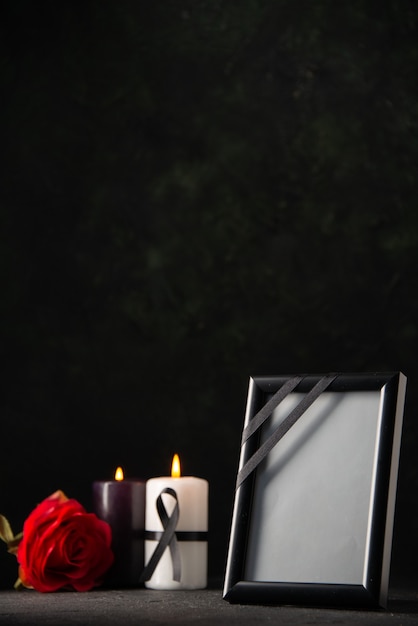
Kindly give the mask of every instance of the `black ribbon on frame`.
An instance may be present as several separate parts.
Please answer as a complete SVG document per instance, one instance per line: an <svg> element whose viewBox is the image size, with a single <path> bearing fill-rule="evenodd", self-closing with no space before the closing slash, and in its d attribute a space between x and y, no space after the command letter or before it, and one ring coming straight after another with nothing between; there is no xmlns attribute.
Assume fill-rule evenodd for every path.
<svg viewBox="0 0 418 626"><path fill-rule="evenodd" d="M161 491L156 501L157 510L164 530L156 547L148 563L142 573L139 582L142 583L148 581L152 576L166 548L169 547L171 555L173 570L173 580L177 582L181 581L181 561L179 548L175 530L179 519L179 505L176 491L168 487ZM171 516L169 516L163 502L162 497L163 493L171 496L175 499L176 503Z"/></svg>
<svg viewBox="0 0 418 626"><path fill-rule="evenodd" d="M270 436L245 463L238 473L236 485L236 490L258 466L264 460L267 455L280 440L290 429L319 396L324 391L330 386L333 381L337 378L338 374L329 374L322 377L289 414L278 426ZM302 379L302 377L293 377L286 382L262 408L253 418L244 430L241 445L243 445L248 440L250 436L256 432L287 395L293 391Z"/></svg>

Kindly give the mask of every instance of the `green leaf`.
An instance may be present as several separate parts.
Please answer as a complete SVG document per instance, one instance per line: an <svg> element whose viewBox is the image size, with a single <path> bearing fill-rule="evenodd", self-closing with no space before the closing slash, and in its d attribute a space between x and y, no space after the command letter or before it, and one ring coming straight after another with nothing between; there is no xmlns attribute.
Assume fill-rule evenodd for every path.
<svg viewBox="0 0 418 626"><path fill-rule="evenodd" d="M0 538L7 544L8 552L12 554L16 554L18 549L19 544L23 536L22 531L15 536L8 521L4 516L0 514Z"/></svg>
<svg viewBox="0 0 418 626"><path fill-rule="evenodd" d="M13 541L14 537L11 527L8 521L4 516L0 514L0 538L8 544L12 541Z"/></svg>

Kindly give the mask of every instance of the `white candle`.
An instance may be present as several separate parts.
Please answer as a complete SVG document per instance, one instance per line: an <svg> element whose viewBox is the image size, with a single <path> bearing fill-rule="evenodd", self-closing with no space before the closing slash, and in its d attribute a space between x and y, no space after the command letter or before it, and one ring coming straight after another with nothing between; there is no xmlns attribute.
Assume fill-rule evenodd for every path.
<svg viewBox="0 0 418 626"><path fill-rule="evenodd" d="M173 558L169 545L165 550L159 560L150 578L145 582L145 586L152 589L196 589L205 588L207 584L207 540L206 535L208 528L208 482L203 479L191 476L181 476L177 454L173 460L172 477L159 477L148 480L146 485L145 550L145 564L149 563L159 543L158 538L152 539L146 538L152 533L163 533L164 525L157 507L158 498L165 508L168 518L177 514L175 510L178 505L178 520L175 530L175 549L179 558L179 580L174 580L173 574ZM178 461L178 469L174 466Z"/></svg>

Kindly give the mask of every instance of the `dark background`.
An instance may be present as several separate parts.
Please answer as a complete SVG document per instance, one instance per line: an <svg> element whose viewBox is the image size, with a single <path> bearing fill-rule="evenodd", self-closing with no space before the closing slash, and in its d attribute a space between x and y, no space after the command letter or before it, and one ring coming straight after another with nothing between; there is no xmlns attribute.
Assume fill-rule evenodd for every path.
<svg viewBox="0 0 418 626"><path fill-rule="evenodd" d="M91 507L91 482L112 477L116 465L123 465L128 477L167 475L174 451L181 455L184 472L210 480L210 576L223 574L249 375L339 371L404 371L408 382L393 554L392 583L416 581L418 548L417 465L418 232L417 191L418 120L417 89L418 63L417 8L413 0L290 1L183 0L64 3L49 1L8 0L0 6L1 128L1 345L3 368L1 383L0 512L9 518L16 533L35 504L58 488ZM9 588L16 577L15 559L0 546L0 586Z"/></svg>

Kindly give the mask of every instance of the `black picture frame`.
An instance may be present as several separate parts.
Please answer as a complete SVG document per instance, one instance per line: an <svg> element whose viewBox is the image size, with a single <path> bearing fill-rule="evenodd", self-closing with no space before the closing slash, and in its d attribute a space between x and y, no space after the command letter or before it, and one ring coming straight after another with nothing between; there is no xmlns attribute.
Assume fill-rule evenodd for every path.
<svg viewBox="0 0 418 626"><path fill-rule="evenodd" d="M386 607L404 404L406 391L406 378L402 372L384 373L288 376L258 376L250 377L223 593L224 599L232 603L251 604L291 604L375 608ZM327 388L317 391L317 396L301 415L294 415L299 401L303 404L314 388L323 386ZM295 388L283 398L279 396L288 385ZM256 458L265 446L264 459ZM278 408L271 409L279 398Z"/></svg>

